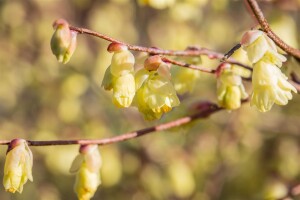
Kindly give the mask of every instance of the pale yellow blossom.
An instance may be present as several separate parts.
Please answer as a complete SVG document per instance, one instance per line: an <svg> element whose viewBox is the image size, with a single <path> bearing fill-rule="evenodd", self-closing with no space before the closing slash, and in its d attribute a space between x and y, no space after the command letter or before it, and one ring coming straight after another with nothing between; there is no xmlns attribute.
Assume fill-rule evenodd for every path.
<svg viewBox="0 0 300 200"><path fill-rule="evenodd" d="M5 188L5 190L10 192L15 193L16 191L20 193L23 191L23 186L27 181L28 180L33 181L32 173L33 157L31 152L28 146L26 141L22 139L16 139L11 142L11 147L12 149L8 151L5 162L3 184Z"/></svg>
<svg viewBox="0 0 300 200"><path fill-rule="evenodd" d="M76 173L76 181L74 187L74 189L77 195L79 200L90 200L94 195L98 187L101 183L100 176L100 169L102 165L102 162L100 154L97 145L87 145L81 147L80 153L74 160L70 169L71 174L72 173Z"/></svg>

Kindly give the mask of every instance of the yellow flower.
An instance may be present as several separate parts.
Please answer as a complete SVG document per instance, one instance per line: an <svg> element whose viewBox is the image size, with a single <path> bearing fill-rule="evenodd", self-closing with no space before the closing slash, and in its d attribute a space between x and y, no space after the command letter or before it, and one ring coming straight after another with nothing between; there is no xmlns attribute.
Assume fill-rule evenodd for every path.
<svg viewBox="0 0 300 200"><path fill-rule="evenodd" d="M23 189L23 185L27 182L27 180L33 181L32 173L33 157L31 152L28 146L26 141L22 139L16 139L11 141L10 148L11 148L8 152L6 156L5 164L4 169L4 175L3 184L5 188L5 190L13 193L17 192L21 193Z"/></svg>
<svg viewBox="0 0 300 200"><path fill-rule="evenodd" d="M129 51L128 51L127 47L121 44L113 43L108 48L110 52L114 52L112 59L111 65L107 68L103 79L102 84L105 90L113 90L113 103L118 107L124 108L130 106L135 95L135 82L133 73L134 71L134 66L135 60L133 54Z"/></svg>
<svg viewBox="0 0 300 200"><path fill-rule="evenodd" d="M294 86L291 85L287 80L288 78L281 72L279 68L274 65L267 63L263 61L259 61L261 62L256 63L253 70L252 80L253 86L253 93L251 98L251 102L250 102L252 106L256 106L261 112L265 112L270 110L274 103L280 105L285 105L289 102L287 101L292 99L292 91L298 93Z"/></svg>
<svg viewBox="0 0 300 200"><path fill-rule="evenodd" d="M228 68L222 70L218 80L217 90L218 100L219 105L229 110L231 110L238 109L241 105L241 100L246 98L249 96L246 92L242 82L242 78L234 73L230 68Z"/></svg>
<svg viewBox="0 0 300 200"><path fill-rule="evenodd" d="M282 67L282 62L286 61L285 57L277 52L276 44L263 32L258 30L253 30L245 33L242 39L241 43L244 49L247 53L249 59L253 65L252 84L253 82L253 93L251 99L250 104L257 107L260 112L265 112L270 110L274 103L280 105L285 105L289 102L287 101L292 99L292 91L296 93L296 89L287 81L288 78L282 73L278 67Z"/></svg>
<svg viewBox="0 0 300 200"><path fill-rule="evenodd" d="M59 19L54 22L53 26L55 29L55 31L51 39L51 48L52 52L56 57L58 61L63 63L66 64L70 59L76 48L77 42L76 37L77 39L77 32L73 31L70 30L68 22L62 19Z"/></svg>
<svg viewBox="0 0 300 200"><path fill-rule="evenodd" d="M72 173L76 173L76 181L74 187L74 189L77 195L79 200L87 200L91 199L94 195L97 189L97 187L101 184L100 175L100 170L102 163L101 157L97 145L85 145L80 147L80 154L76 157L71 166L70 171Z"/></svg>
<svg viewBox="0 0 300 200"><path fill-rule="evenodd" d="M136 87L138 88L136 93L135 102L139 110L144 116L144 118L148 120L152 120L157 119L161 117L163 113L169 112L174 107L179 105L180 103L175 90L171 82L167 77L169 76L165 72L165 70L161 70L157 69L159 70L150 72L144 69L142 69L136 73Z"/></svg>

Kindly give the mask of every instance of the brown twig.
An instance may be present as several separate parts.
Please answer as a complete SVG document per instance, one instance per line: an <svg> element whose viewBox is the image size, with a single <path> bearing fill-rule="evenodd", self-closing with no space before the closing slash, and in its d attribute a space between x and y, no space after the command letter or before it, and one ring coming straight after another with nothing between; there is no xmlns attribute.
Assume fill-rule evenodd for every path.
<svg viewBox="0 0 300 200"><path fill-rule="evenodd" d="M272 31L258 4L256 0L247 0L247 2L252 11L261 27L266 34L282 49L286 52L299 60L300 58L300 50L296 49L292 47L287 44Z"/></svg>
<svg viewBox="0 0 300 200"><path fill-rule="evenodd" d="M85 34L94 36L105 40L110 42L119 43L127 46L130 50L134 51L145 52L156 55L157 54L161 55L178 56L194 56L207 55L209 58L214 59L219 59L223 58L223 54L209 50L205 48L195 48L191 49L189 48L186 50L180 51L179 49L178 51L172 50L166 50L150 47L145 47L134 45L128 44L100 33L84 28L75 27L70 25L69 29L77 32L81 34Z"/></svg>
<svg viewBox="0 0 300 200"><path fill-rule="evenodd" d="M204 103L200 106L201 108L197 113L186 117L180 118L176 120L147 128L132 132L127 133L117 136L109 138L99 139L89 139L67 140L59 140L39 141L27 140L29 146L42 146L63 145L75 145L77 144L82 145L93 144L102 145L106 145L115 143L132 139L151 133L165 130L180 126L191 122L197 119L205 118L218 111L223 110L215 104L211 103ZM0 145L10 145L10 140L0 140Z"/></svg>
<svg viewBox="0 0 300 200"><path fill-rule="evenodd" d="M224 56L224 54L222 53L217 52L204 48L195 47L191 48L187 48L186 50L165 50L157 48L149 47L145 47L134 45L129 44L100 33L84 28L74 27L76 26L69 26L70 30L75 31L81 34L85 34L94 36L110 42L117 43L119 43L127 46L129 50L135 51L144 52L154 55L178 56L197 57L203 55L204 55L211 59L219 59L221 60ZM243 65L245 64L239 62L232 58L230 58L225 61L228 63L234 64L238 65L242 67L247 67L247 65ZM198 70L197 68L194 69Z"/></svg>
<svg viewBox="0 0 300 200"><path fill-rule="evenodd" d="M202 66L190 64L179 61L173 60L166 57L162 57L162 61L164 61L164 62L179 66L191 69L198 70L203 72L210 73L214 74L215 72L215 70L213 69L208 69Z"/></svg>
<svg viewBox="0 0 300 200"><path fill-rule="evenodd" d="M209 73L213 74L217 71L214 69L209 69L205 67L199 65L195 65L187 63L181 61L177 61L166 57L162 57L162 61L164 61L164 62L179 66L195 70L197 70L207 73ZM228 60L223 63L227 63L240 66L251 71L254 70L249 66L244 64L237 61L228 61Z"/></svg>

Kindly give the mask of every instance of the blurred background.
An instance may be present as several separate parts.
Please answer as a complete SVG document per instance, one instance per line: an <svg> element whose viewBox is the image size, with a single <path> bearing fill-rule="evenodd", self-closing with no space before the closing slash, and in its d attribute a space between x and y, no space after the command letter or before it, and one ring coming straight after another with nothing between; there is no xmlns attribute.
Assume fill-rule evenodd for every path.
<svg viewBox="0 0 300 200"><path fill-rule="evenodd" d="M91 29L111 36L128 43L171 49L184 49L191 44L225 53L239 41L243 32L252 28L255 24L242 1L234 0L85 0L0 0L0 139L22 138L36 140L44 140L112 137L125 132L140 129L184 116L192 112L191 108L196 102L207 101L216 102L216 81L214 76L209 74L200 74L194 89L188 94L181 95L181 105L166 115L161 120L150 122L145 121L135 108L119 109L111 103L111 92L104 91L101 85L104 72L110 63L111 55L106 50L108 42L84 35L79 35L77 48L68 65L59 64L50 49L50 40L53 32L52 23L59 18L64 18L72 25ZM294 95L293 100L285 107L274 106L270 112L260 113L247 103L239 110L232 112L222 111L206 119L197 121L189 125L164 132L156 133L126 142L100 147L103 158L102 183L95 195L94 199L133 200L179 200L183 199L204 200L222 200L275 199L283 196L291 186L300 182L300 95ZM0 189L0 200L19 200L23 199L40 200L62 200L77 199L73 190L74 177L68 171L72 161L78 152L78 146L53 146L51 147L32 147L34 158L33 174L34 182L27 183L22 194L10 194ZM300 0L295 0L259 1L274 31L286 42L295 47L299 47L300 34ZM288 73L292 70L300 75L300 64L290 59L282 68ZM0 146L0 177L2 180L6 146ZM215 68L219 62L202 57L203 66ZM246 83L247 92L251 93L251 84Z"/></svg>

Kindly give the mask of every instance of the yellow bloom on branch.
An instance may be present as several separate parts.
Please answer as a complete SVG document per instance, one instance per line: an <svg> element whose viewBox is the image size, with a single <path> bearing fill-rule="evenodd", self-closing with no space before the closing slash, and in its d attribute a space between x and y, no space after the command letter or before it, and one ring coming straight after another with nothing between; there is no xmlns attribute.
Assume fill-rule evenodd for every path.
<svg viewBox="0 0 300 200"><path fill-rule="evenodd" d="M217 92L219 105L227 109L227 110L231 110L238 109L241 105L241 99L245 99L249 96L246 92L242 82L242 78L238 75L235 74L230 68L226 68L221 71L221 73L218 78Z"/></svg>
<svg viewBox="0 0 300 200"><path fill-rule="evenodd" d="M10 192L15 193L16 191L20 193L23 191L23 186L27 181L28 180L33 181L32 173L33 157L31 152L28 146L26 141L22 139L16 139L11 141L10 148L6 156L5 164L4 169L4 173L3 184L6 191Z"/></svg>
<svg viewBox="0 0 300 200"><path fill-rule="evenodd" d="M113 90L113 103L118 107L122 108L130 106L132 102L135 95L135 82L133 73L134 71L134 67L135 59L133 55L127 48L127 47L121 44L112 43L108 48L110 52L113 52L114 54L112 58L111 65L107 69L103 78L102 85L105 90Z"/></svg>
<svg viewBox="0 0 300 200"><path fill-rule="evenodd" d="M252 81L253 85L253 93L251 99L251 105L257 107L259 111L264 112L269 111L273 105L275 103L279 105L285 105L289 102L287 101L292 99L292 91L297 93L297 90L287 80L288 78L281 72L279 68L272 64L261 61L255 64L253 71L253 77Z"/></svg>
<svg viewBox="0 0 300 200"><path fill-rule="evenodd" d="M158 68L158 71L150 71L143 69L137 72L136 77L135 75L137 90L135 100L135 102L139 110L144 116L145 119L150 120L159 119L163 114L172 110L172 108L178 106L180 103L175 90L166 72Z"/></svg>
<svg viewBox="0 0 300 200"><path fill-rule="evenodd" d="M101 182L100 177L100 169L102 165L102 160L98 149L98 145L85 145L80 147L80 153L74 160L70 169L71 174L72 173L76 173L76 181L74 187L74 189L77 195L79 200L88 200L92 198L97 189Z"/></svg>
<svg viewBox="0 0 300 200"><path fill-rule="evenodd" d="M265 112L270 110L274 103L280 105L285 105L289 102L287 101L292 99L292 91L297 93L297 89L288 82L287 77L283 74L279 68L286 59L284 56L278 53L277 48L275 44L264 32L257 30L253 30L245 33L242 39L241 43L244 49L247 53L249 61L253 64L253 72L252 76L253 90L253 95L252 93L250 104L257 107L260 112Z"/></svg>

